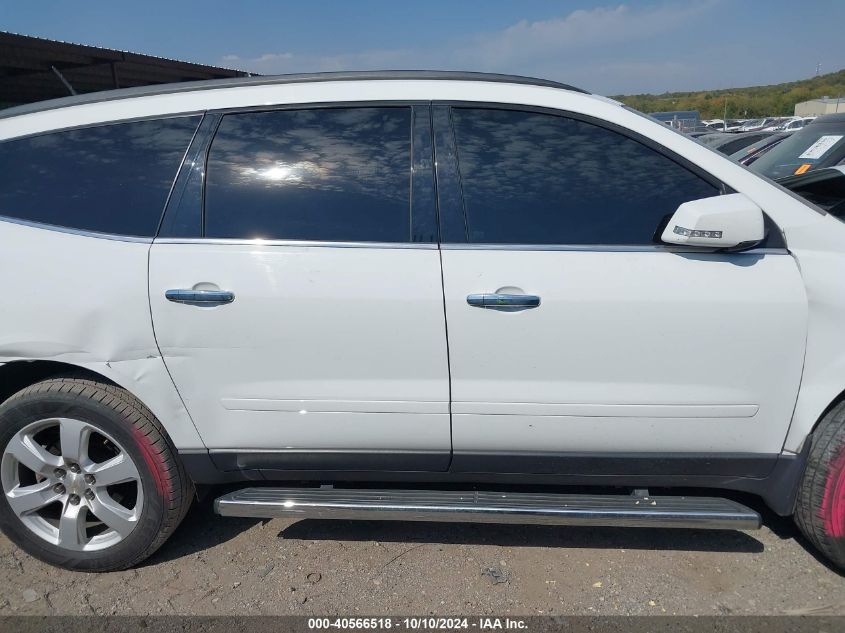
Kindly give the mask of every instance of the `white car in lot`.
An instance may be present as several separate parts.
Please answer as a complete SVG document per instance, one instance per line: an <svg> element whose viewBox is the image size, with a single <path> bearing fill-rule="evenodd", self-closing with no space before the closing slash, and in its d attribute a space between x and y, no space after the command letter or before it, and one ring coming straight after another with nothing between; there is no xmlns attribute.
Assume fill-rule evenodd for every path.
<svg viewBox="0 0 845 633"><path fill-rule="evenodd" d="M845 563L845 228L838 219L666 126L610 100L553 82L505 76L456 73L394 72L251 78L113 91L0 111L0 280L5 293L0 320L0 527L28 553L57 566L94 571L127 568L154 552L186 514L196 485L244 482L214 502L220 515L354 518L754 529L760 514L717 490L751 492L778 514L793 515L808 538L839 567Z"/></svg>

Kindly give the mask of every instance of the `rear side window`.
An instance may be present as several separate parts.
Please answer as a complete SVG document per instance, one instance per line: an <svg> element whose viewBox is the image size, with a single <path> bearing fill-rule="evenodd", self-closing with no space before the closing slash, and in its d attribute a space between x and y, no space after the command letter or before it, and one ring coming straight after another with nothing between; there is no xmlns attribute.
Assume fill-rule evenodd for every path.
<svg viewBox="0 0 845 633"><path fill-rule="evenodd" d="M466 212L468 241L476 243L618 245L653 244L656 230L665 216L672 214L682 202L719 195L719 189L667 157L624 135L584 121L549 114L493 109L455 108L452 113Z"/></svg>
<svg viewBox="0 0 845 633"><path fill-rule="evenodd" d="M76 229L130 236L151 237L155 235L171 186L200 117L193 116L156 120L149 120L106 125L52 133L0 143L0 216Z"/></svg>
<svg viewBox="0 0 845 633"><path fill-rule="evenodd" d="M411 166L411 109L407 107L363 107L359 108L329 108L228 114L224 117L210 150L205 198L205 236L212 238L251 238L328 241L409 242L411 232L410 209Z"/></svg>

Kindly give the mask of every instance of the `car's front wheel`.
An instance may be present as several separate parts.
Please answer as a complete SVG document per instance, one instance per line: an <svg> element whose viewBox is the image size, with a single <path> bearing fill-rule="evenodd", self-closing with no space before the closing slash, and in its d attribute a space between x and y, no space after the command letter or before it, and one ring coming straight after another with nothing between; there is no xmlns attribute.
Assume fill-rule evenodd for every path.
<svg viewBox="0 0 845 633"><path fill-rule="evenodd" d="M832 408L820 422L810 439L811 443L807 466L797 498L795 520L806 537L838 568L845 570L845 401Z"/></svg>
<svg viewBox="0 0 845 633"><path fill-rule="evenodd" d="M107 571L130 567L152 554L177 527L191 502L192 487L160 423L142 403L120 387L90 380L70 377L49 379L21 390L0 406L0 481L4 497L0 503L0 528L14 543L38 559L70 570Z"/></svg>

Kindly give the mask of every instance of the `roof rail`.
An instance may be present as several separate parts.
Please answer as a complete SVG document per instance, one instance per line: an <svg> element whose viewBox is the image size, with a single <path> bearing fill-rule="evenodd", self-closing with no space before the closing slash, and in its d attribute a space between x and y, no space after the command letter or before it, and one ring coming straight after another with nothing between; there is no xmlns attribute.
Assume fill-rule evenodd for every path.
<svg viewBox="0 0 845 633"><path fill-rule="evenodd" d="M565 84L553 81L522 76L476 72L413 70L395 70L391 71L353 71L242 77L153 85L96 92L32 103L0 110L0 119L77 105L103 102L138 97L225 88L313 82L383 80L440 80L506 83L548 87L588 94L587 91Z"/></svg>

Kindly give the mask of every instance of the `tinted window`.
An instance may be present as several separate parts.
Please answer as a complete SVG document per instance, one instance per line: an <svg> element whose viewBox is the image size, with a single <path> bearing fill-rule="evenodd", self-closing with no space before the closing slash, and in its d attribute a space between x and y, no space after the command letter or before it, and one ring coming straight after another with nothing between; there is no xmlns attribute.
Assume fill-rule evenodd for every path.
<svg viewBox="0 0 845 633"><path fill-rule="evenodd" d="M770 136L769 132L768 133L752 134L744 135L734 139L730 139L725 142L716 145L716 149L720 152L726 155L731 155L742 149Z"/></svg>
<svg viewBox="0 0 845 633"><path fill-rule="evenodd" d="M783 185L841 220L845 220L845 179L845 174L835 168L819 170L808 176L789 177L781 181Z"/></svg>
<svg viewBox="0 0 845 633"><path fill-rule="evenodd" d="M467 217L469 242L480 243L571 244L650 244L662 219L686 201L718 195L717 189L670 159L623 135L589 123L553 115L491 109L453 109L453 116Z"/></svg>
<svg viewBox="0 0 845 633"><path fill-rule="evenodd" d="M200 117L182 117L107 125L53 133L0 143L0 215L20 219L78 229L133 236L154 236L173 181Z"/></svg>
<svg viewBox="0 0 845 633"><path fill-rule="evenodd" d="M225 116L210 150L205 201L205 233L206 237L346 241L406 242L410 240L411 126L410 108L334 108L246 113Z"/></svg>

